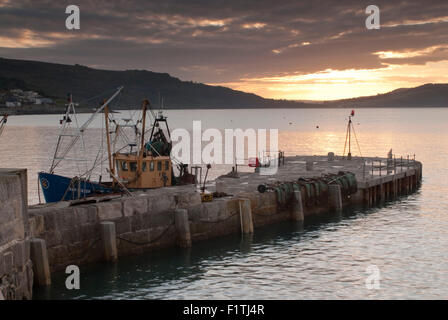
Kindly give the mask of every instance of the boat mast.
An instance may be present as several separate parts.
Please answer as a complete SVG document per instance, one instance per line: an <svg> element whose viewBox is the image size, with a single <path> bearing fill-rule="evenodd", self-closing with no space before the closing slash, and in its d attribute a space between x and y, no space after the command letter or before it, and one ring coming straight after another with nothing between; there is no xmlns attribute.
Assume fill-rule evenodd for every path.
<svg viewBox="0 0 448 320"><path fill-rule="evenodd" d="M138 171L137 173L139 177L142 173L143 158L145 145L145 135L146 117L147 107L149 104L149 102L146 98L143 102L142 109L142 125L141 144L138 165Z"/></svg>
<svg viewBox="0 0 448 320"><path fill-rule="evenodd" d="M106 140L107 138L107 148L108 154L109 168L111 176L115 175L114 174L114 169L112 156L111 151L110 137L109 124L109 108L107 104L104 108L105 118ZM113 179L112 181L113 185L115 182Z"/></svg>

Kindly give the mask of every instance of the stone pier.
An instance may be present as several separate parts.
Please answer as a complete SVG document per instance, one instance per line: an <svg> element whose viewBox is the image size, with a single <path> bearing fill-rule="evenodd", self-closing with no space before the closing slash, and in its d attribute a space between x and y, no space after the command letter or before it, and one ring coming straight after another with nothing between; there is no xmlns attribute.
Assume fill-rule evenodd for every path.
<svg viewBox="0 0 448 320"><path fill-rule="evenodd" d="M16 169L0 169L0 296L7 300L12 300L31 299L32 295L33 277L32 263L30 259L30 228L28 220L27 205L27 174L26 170Z"/></svg>
<svg viewBox="0 0 448 320"><path fill-rule="evenodd" d="M122 259L126 256L169 247L191 247L197 242L232 234L236 236L255 233L257 228L284 221L302 222L313 216L342 210L352 206L370 207L380 205L416 190L420 186L422 175L422 164L416 161L405 167L395 167L390 170L375 171L372 164L378 159L360 159L353 156L351 161L333 155L308 157L304 156L288 157L275 175L263 176L257 173L242 173L222 177L211 183L207 189L212 192L215 184L220 196L209 202L202 202L200 192L194 185L169 187L133 193L133 197L119 196L109 196L86 204L64 202L26 207L26 171L16 171L0 174L0 223L0 275L2 279L0 289L5 299L15 299L30 298L33 279L29 250L31 238L45 240L49 273L65 270L68 265L82 266L89 263ZM356 175L357 189L349 193L333 183L329 183L327 191L318 192L294 187L285 193L271 186L338 173L340 171L348 171ZM45 271L35 268L41 280ZM267 187L265 192L258 192L260 184ZM20 286L13 286L14 281L19 281ZM46 283L39 279L38 284Z"/></svg>

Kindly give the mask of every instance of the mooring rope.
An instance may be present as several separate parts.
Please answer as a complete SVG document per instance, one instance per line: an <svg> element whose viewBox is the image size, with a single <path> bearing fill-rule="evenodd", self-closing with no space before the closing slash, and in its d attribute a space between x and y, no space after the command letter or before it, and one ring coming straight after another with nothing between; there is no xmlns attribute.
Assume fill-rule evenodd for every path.
<svg viewBox="0 0 448 320"><path fill-rule="evenodd" d="M226 221L235 216L239 214L239 212L237 212L223 219L213 220L215 221L203 220L200 219L196 220L189 220L190 222L197 223L199 222L204 223L218 223Z"/></svg>
<svg viewBox="0 0 448 320"><path fill-rule="evenodd" d="M132 244L137 245L146 245L151 244L161 239L174 224L174 222L172 222L159 236L154 239L151 240L146 242L138 242L131 240L118 236L117 235L117 239L119 239Z"/></svg>
<svg viewBox="0 0 448 320"><path fill-rule="evenodd" d="M254 215L263 216L265 217L270 216L276 215L276 213L272 214L264 214L253 212Z"/></svg>

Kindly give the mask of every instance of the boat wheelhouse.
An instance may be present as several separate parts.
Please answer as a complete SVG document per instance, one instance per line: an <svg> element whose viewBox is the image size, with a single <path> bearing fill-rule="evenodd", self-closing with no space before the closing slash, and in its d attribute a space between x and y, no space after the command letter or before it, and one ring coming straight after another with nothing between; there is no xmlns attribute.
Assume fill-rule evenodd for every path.
<svg viewBox="0 0 448 320"><path fill-rule="evenodd" d="M141 121L142 125L140 139L140 147L138 151L132 152L132 148L137 144L129 144L131 151L127 153L119 152L108 155L111 175L115 182L123 184L128 188L135 189L147 189L164 187L172 185L174 178L172 162L170 156L172 145L170 139L170 133L166 118L160 112L156 117L154 114L154 122L151 128L151 133L148 142L145 143L146 121L146 116L149 104L149 100L144 100L142 106L142 117ZM108 115L108 107L106 105L105 114L107 123ZM107 137L109 151L111 139ZM106 123L106 129L109 124ZM165 128L161 127L165 124Z"/></svg>

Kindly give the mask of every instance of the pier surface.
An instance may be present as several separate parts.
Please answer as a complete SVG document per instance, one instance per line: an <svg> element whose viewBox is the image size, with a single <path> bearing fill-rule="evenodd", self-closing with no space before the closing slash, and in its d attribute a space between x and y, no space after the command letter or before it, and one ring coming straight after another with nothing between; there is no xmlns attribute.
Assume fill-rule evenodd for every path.
<svg viewBox="0 0 448 320"><path fill-rule="evenodd" d="M326 156L302 156L288 157L280 161L277 173L269 175L253 173L234 172L207 183L207 192L216 192L212 202L203 202L198 187L193 185L168 187L133 193L132 197L126 196L104 197L98 202L72 205L68 202L32 206L28 207L26 214L30 238L44 240L48 266L51 272L63 270L69 265L80 265L101 261L112 263L124 256L173 246L184 247L194 246L196 242L231 234L239 237L255 232L257 227L284 221L301 223L311 216L336 212L351 206L371 207L413 192L419 187L422 177L422 164L414 159L356 158L348 160L330 154ZM328 183L328 175L336 175L349 172L355 175L357 188L348 188L343 184ZM327 182L322 188L317 185L325 176ZM267 187L263 193L257 189L260 185ZM34 265L35 274L42 269Z"/></svg>
<svg viewBox="0 0 448 320"><path fill-rule="evenodd" d="M237 193L243 191L256 191L257 186L264 183L281 182L288 182L296 180L301 177L304 178L316 178L328 174L336 174L340 171L347 171L355 174L359 189L366 189L408 176L413 176L417 173L421 174L422 164L414 159L407 158L403 159L389 159L389 167L387 158L365 158L355 157L348 161L345 157L313 156L294 156L285 158L284 163L279 162L277 173L270 175L264 175L253 173L238 173L239 179L222 177L219 179L225 182L223 186L225 190L232 191ZM307 163L311 163L312 170L307 170Z"/></svg>

